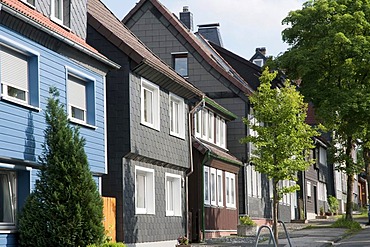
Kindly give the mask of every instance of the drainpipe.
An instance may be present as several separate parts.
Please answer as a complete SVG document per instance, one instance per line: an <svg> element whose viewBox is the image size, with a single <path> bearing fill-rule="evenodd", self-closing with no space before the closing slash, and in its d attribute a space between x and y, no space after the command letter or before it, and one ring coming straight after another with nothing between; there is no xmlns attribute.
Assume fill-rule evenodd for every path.
<svg viewBox="0 0 370 247"><path fill-rule="evenodd" d="M201 164L202 168L202 196L201 200L202 206L202 233L203 231L202 240L204 243L205 239L205 214L204 197L204 166L210 159L210 151L208 150L205 155L203 160Z"/></svg>
<svg viewBox="0 0 370 247"><path fill-rule="evenodd" d="M189 111L188 116L188 134L189 146L190 166L190 170L186 175L186 236L189 236L189 205L188 200L189 202L188 180L188 177L193 173L194 169L193 159L192 144L193 127L192 122L194 114L197 110L197 109L202 108L205 106L204 95L202 95L202 97L201 101L197 103L195 107L191 110Z"/></svg>

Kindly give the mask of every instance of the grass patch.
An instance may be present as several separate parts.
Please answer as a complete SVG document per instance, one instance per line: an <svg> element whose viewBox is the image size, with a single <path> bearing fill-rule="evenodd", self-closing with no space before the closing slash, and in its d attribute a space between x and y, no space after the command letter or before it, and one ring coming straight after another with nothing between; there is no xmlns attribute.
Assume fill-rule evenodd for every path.
<svg viewBox="0 0 370 247"><path fill-rule="evenodd" d="M359 231L362 229L361 225L357 222L358 221L348 220L343 217L334 222L331 226L331 227L336 228L346 228L348 233L354 233Z"/></svg>

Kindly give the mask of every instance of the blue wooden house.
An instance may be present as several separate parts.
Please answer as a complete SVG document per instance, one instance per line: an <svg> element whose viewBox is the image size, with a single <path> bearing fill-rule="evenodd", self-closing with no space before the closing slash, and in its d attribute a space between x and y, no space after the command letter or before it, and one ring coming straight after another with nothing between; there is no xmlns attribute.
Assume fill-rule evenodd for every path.
<svg viewBox="0 0 370 247"><path fill-rule="evenodd" d="M102 175L107 173L106 160L105 77L108 70L120 67L99 53L85 42L86 30L86 1L75 0L59 1L35 0L1 0L0 29L0 182L0 246L17 246L17 216L27 198L34 186L40 166L38 160L44 140L45 120L44 112L48 95L49 87L54 86L60 91L60 100L64 105L72 126L79 126L81 134L86 140L85 149L93 176L99 189Z"/></svg>

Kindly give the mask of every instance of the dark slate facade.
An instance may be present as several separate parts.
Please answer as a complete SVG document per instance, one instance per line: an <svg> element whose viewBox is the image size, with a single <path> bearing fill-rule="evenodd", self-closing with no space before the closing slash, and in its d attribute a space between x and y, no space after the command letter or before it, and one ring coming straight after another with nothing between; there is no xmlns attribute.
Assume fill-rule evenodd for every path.
<svg viewBox="0 0 370 247"><path fill-rule="evenodd" d="M88 30L87 41L103 54L122 66L121 69L112 71L107 74L108 149L108 166L109 174L103 178L103 195L116 198L117 206L116 224L117 236L117 241L123 241L130 246L143 246L149 242L151 246L174 246L178 237L186 234L187 221L186 206L186 172L190 165L190 147L188 119L189 108L188 103L192 100L198 100L202 93L187 82L161 61L122 25L100 1L94 0L89 0L88 7ZM159 110L160 114L159 129L151 128L142 123L141 119L142 115L141 100L142 80L147 80L159 87ZM170 113L169 105L171 92L183 98L185 103L183 125L185 132L183 138L170 135ZM151 192L153 208L147 207L147 212L139 212L137 206L138 194L137 187L138 171L147 172L154 175L147 178ZM176 200L180 203L178 214L171 216L167 215L166 208L166 176L170 175L179 178L179 189Z"/></svg>

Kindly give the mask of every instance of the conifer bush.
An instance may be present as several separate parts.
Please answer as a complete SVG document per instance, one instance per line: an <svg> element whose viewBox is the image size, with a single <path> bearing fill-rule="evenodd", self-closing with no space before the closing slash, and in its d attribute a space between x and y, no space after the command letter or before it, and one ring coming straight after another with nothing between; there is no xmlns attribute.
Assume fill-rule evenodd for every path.
<svg viewBox="0 0 370 247"><path fill-rule="evenodd" d="M39 172L39 178L36 182L34 190L27 199L19 218L19 238L20 246L35 246L39 247L48 246L86 246L90 244L102 244L104 237L104 228L102 223L103 215L103 204L89 168L86 154L84 150L85 140L80 136L78 128L70 127L64 105L58 100L59 94L55 88L51 88L45 114L47 127L44 132L45 138L42 154L39 159L42 166Z"/></svg>

